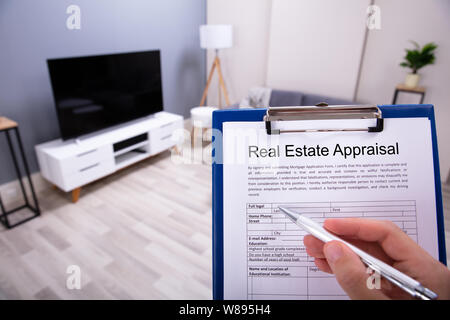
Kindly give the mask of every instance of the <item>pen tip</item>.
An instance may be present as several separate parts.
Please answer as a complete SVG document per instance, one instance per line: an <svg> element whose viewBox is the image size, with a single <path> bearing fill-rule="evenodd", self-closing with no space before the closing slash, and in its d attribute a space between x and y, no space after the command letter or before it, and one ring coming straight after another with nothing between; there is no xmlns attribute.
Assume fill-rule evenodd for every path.
<svg viewBox="0 0 450 320"><path fill-rule="evenodd" d="M293 221L295 224L297 220L299 215L288 209L280 206L278 208L292 221Z"/></svg>

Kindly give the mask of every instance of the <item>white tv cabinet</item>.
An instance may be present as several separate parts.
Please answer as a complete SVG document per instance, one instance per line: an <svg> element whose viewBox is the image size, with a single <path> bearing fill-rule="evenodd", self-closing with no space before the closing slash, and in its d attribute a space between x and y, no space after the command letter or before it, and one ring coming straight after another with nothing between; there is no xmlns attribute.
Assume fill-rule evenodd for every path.
<svg viewBox="0 0 450 320"><path fill-rule="evenodd" d="M183 128L183 117L178 115L165 112L160 112L146 118L140 119L124 125L105 130L97 134L87 136L81 140L70 140L64 141L60 139L37 145L35 148L41 172L44 178L62 190L67 192L72 191L72 202L78 201L81 187L93 181L113 173L125 167L175 146L176 142L172 137L175 130Z"/></svg>

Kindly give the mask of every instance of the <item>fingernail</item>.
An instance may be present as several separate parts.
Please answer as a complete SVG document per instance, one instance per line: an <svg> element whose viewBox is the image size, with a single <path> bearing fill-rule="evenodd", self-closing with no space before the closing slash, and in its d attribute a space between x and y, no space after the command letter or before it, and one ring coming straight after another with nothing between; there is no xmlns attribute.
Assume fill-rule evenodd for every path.
<svg viewBox="0 0 450 320"><path fill-rule="evenodd" d="M342 255L343 253L341 246L337 243L333 242L331 242L326 245L325 244L324 251L325 255L328 261L332 263L336 262Z"/></svg>

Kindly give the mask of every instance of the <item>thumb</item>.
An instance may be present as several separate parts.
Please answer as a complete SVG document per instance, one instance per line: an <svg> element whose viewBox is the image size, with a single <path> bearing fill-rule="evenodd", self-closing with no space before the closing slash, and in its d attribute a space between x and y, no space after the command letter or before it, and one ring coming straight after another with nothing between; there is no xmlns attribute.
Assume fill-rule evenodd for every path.
<svg viewBox="0 0 450 320"><path fill-rule="evenodd" d="M366 272L367 269L358 256L347 246L343 243L338 241L332 241L325 244L323 251L328 263L336 277L339 284L351 299L361 299L365 300L374 299L386 299L387 297L377 288L370 289L367 282L370 275Z"/></svg>

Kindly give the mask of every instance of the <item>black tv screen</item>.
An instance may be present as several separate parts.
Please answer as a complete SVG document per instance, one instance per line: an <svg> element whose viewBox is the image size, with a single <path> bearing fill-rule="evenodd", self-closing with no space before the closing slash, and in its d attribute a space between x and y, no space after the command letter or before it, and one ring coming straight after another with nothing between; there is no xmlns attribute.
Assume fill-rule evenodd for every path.
<svg viewBox="0 0 450 320"><path fill-rule="evenodd" d="M163 106L160 59L160 50L150 51L56 59L47 60L62 138L65 140L76 137L125 122L150 115L163 110Z"/></svg>

